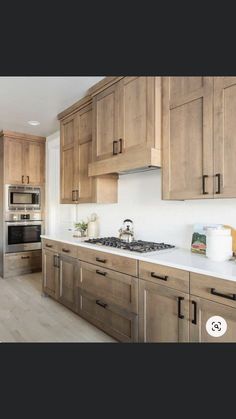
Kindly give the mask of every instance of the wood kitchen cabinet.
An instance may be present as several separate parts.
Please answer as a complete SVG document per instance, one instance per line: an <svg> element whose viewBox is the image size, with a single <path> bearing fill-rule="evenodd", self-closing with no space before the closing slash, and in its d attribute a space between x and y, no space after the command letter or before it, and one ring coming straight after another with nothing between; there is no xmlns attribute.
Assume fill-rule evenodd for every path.
<svg viewBox="0 0 236 419"><path fill-rule="evenodd" d="M58 301L72 310L75 310L75 289L76 279L78 272L78 261L74 258L60 254L59 263L59 286Z"/></svg>
<svg viewBox="0 0 236 419"><path fill-rule="evenodd" d="M45 181L45 137L39 137L7 131L3 131L0 136L3 136L4 146L4 183L9 184L43 185Z"/></svg>
<svg viewBox="0 0 236 419"><path fill-rule="evenodd" d="M94 142L93 161L89 167L89 174L93 176L130 170L148 166L161 166L160 154L161 146L161 83L159 77L119 77L117 81L108 87L105 78L103 90L101 87L101 82L90 89L93 99L93 134Z"/></svg>
<svg viewBox="0 0 236 419"><path fill-rule="evenodd" d="M56 299L58 299L59 287L59 257L58 253L56 253L50 250L43 249L42 257L43 261L42 266L43 264L43 282L42 287L44 292L52 297Z"/></svg>
<svg viewBox="0 0 236 419"><path fill-rule="evenodd" d="M61 183L60 191L61 195L61 203L67 204L76 203L110 203L117 202L117 176L113 175L93 178L88 176L88 168L89 164L92 160L92 103L90 97L86 97L65 111L58 115L58 119L60 119L61 155L60 175Z"/></svg>
<svg viewBox="0 0 236 419"><path fill-rule="evenodd" d="M191 296L190 301L190 310L191 314L190 329L190 342L209 343L217 343L236 342L236 309L226 305L207 300L202 298L196 297ZM227 331L223 336L219 337L210 336L206 329L206 323L208 319L213 316L219 316L224 318L227 323Z"/></svg>
<svg viewBox="0 0 236 419"><path fill-rule="evenodd" d="M193 199L226 198L236 197L236 186L235 177L236 171L234 157L236 150L236 124L235 120L236 102L236 77L164 77L162 82L163 92L162 110L163 114L163 199Z"/></svg>
<svg viewBox="0 0 236 419"><path fill-rule="evenodd" d="M236 84L236 77L214 77L214 174L214 198L236 198L236 166L234 158L236 154Z"/></svg>
<svg viewBox="0 0 236 419"><path fill-rule="evenodd" d="M139 342L189 342L189 295L178 290L172 289L164 285L160 285L143 280L139 280Z"/></svg>

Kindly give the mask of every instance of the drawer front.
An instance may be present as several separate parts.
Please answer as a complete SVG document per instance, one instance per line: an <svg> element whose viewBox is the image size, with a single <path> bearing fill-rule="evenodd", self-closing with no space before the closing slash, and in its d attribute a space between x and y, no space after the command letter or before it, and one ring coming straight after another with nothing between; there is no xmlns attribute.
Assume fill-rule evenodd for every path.
<svg viewBox="0 0 236 419"><path fill-rule="evenodd" d="M138 279L131 276L113 271L109 269L84 262L80 262L80 273L78 281L78 285L81 289L85 290L91 294L103 299L112 304L127 310L136 314L138 313Z"/></svg>
<svg viewBox="0 0 236 419"><path fill-rule="evenodd" d="M77 288L77 311L79 315L118 340L122 342L138 342L138 316L132 313L128 314L110 305L105 301L93 296L85 291Z"/></svg>
<svg viewBox="0 0 236 419"><path fill-rule="evenodd" d="M137 276L137 260L133 259L104 252L87 249L83 248L78 248L78 256L80 260L94 264L105 268L109 268L119 272L125 273L133 276Z"/></svg>
<svg viewBox="0 0 236 419"><path fill-rule="evenodd" d="M139 266L139 277L146 280L162 285L165 285L171 288L179 290L184 292L189 293L189 272L182 270L152 263L140 261Z"/></svg>
<svg viewBox="0 0 236 419"><path fill-rule="evenodd" d="M41 249L40 251L28 252L16 253L6 254L4 257L4 277L8 277L16 275L20 275L26 273L34 272L42 270L42 254Z"/></svg>
<svg viewBox="0 0 236 419"><path fill-rule="evenodd" d="M59 246L58 251L66 256L67 255L71 257L77 258L78 247L73 245L62 243L58 243Z"/></svg>
<svg viewBox="0 0 236 419"><path fill-rule="evenodd" d="M48 250L52 250L53 251L58 252L59 248L59 244L60 244L59 242L48 239L42 239L42 248L44 248Z"/></svg>
<svg viewBox="0 0 236 419"><path fill-rule="evenodd" d="M236 282L213 277L194 273L190 273L190 294L198 296L213 301L236 308Z"/></svg>

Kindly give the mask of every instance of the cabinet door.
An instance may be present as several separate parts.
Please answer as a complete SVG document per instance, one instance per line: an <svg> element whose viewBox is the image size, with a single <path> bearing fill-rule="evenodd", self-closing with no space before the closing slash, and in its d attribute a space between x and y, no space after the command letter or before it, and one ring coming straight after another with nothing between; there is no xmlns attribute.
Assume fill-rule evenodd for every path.
<svg viewBox="0 0 236 419"><path fill-rule="evenodd" d="M60 255L60 270L59 293L59 302L71 309L75 311L75 292L76 278L78 271L78 263L76 259L66 256Z"/></svg>
<svg viewBox="0 0 236 419"><path fill-rule="evenodd" d="M25 176L24 157L24 146L25 142L21 140L13 139L5 139L4 144L4 155L5 179L5 183L14 184L20 184L27 183L27 180Z"/></svg>
<svg viewBox="0 0 236 419"><path fill-rule="evenodd" d="M214 80L214 188L215 198L236 198L236 166L234 157L236 154L236 91L236 77L215 77Z"/></svg>
<svg viewBox="0 0 236 419"><path fill-rule="evenodd" d="M118 83L116 83L103 91L94 97L93 102L93 119L94 130L93 134L95 143L94 156L94 161L98 160L102 160L111 157L113 154L113 142L118 140Z"/></svg>
<svg viewBox="0 0 236 419"><path fill-rule="evenodd" d="M213 342L217 343L232 342L236 342L236 309L219 303L217 303L204 299L193 296L190 296L190 311L191 315L190 326L190 342L204 342L209 343ZM208 319L213 316L219 316L224 318L227 324L227 331L223 336L219 337L214 337L209 335L206 329L206 323Z"/></svg>
<svg viewBox="0 0 236 419"><path fill-rule="evenodd" d="M189 296L186 294L176 290L160 285L153 284L148 281L140 280L139 285L139 340L142 342L187 342L189 339Z"/></svg>
<svg viewBox="0 0 236 419"><path fill-rule="evenodd" d="M75 146L76 162L75 166L76 176L76 183L75 188L78 192L78 203L90 203L94 201L94 178L88 176L88 166L92 161L92 103L78 112L76 118L76 132L75 139L76 143Z"/></svg>
<svg viewBox="0 0 236 419"><path fill-rule="evenodd" d="M58 255L55 253L51 251L43 250L43 291L54 298L57 298L58 294L58 286L59 272Z"/></svg>
<svg viewBox="0 0 236 419"><path fill-rule="evenodd" d="M61 203L68 204L72 203L76 200L75 185L75 178L76 174L75 165L75 148L74 144L75 130L75 122L74 115L61 122L60 132L61 138L60 142L61 160L61 174L60 172L61 186L60 190L61 192Z"/></svg>
<svg viewBox="0 0 236 419"><path fill-rule="evenodd" d="M212 119L213 109L213 77L163 77L163 199L180 199L213 198L213 123Z"/></svg>
<svg viewBox="0 0 236 419"><path fill-rule="evenodd" d="M45 144L38 142L26 142L24 150L24 160L25 158L24 171L25 175L27 184L34 185L39 185L44 183L45 173Z"/></svg>
<svg viewBox="0 0 236 419"><path fill-rule="evenodd" d="M156 120L155 119L155 102L156 98L155 91L155 77L124 77L119 83L119 140L118 151L121 152L131 151L135 148L146 147L148 146L155 147L155 137L156 132L155 127ZM159 88L159 99L160 97L160 85ZM159 131L161 128L159 120Z"/></svg>

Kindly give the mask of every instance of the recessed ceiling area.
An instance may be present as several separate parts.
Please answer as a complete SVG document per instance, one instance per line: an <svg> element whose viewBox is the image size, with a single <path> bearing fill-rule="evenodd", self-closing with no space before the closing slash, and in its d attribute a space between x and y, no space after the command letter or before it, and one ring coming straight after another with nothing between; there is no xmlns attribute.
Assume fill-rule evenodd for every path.
<svg viewBox="0 0 236 419"><path fill-rule="evenodd" d="M9 130L38 135L47 136L59 129L59 123L57 120L57 114L64 110L71 105L84 96L89 88L104 77L100 77L79 76L77 77L0 77L0 129ZM29 125L28 121L38 121L40 125Z"/></svg>

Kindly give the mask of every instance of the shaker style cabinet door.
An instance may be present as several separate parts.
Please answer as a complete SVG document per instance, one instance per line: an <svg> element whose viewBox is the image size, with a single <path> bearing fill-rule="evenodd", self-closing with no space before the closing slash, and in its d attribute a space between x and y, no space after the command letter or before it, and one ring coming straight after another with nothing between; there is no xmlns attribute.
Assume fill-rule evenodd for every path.
<svg viewBox="0 0 236 419"><path fill-rule="evenodd" d="M148 281L139 280L139 342L188 342L189 338L189 296L181 291L175 290L165 286L154 284Z"/></svg>
<svg viewBox="0 0 236 419"><path fill-rule="evenodd" d="M75 162L76 180L75 189L77 194L77 198L79 203L93 202L95 198L94 195L94 181L96 180L88 176L88 166L92 161L92 104L90 104L83 108L76 114L75 125L75 148L76 164Z"/></svg>
<svg viewBox="0 0 236 419"><path fill-rule="evenodd" d="M47 294L54 298L57 298L58 290L59 270L59 266L58 255L51 251L43 250L43 291Z"/></svg>
<svg viewBox="0 0 236 419"><path fill-rule="evenodd" d="M117 145L119 153L124 153L127 151L132 151L134 149L144 147L155 147L156 123L160 131L161 127L161 123L157 124L155 117L155 112L156 88L157 78L153 77L125 77L118 82L119 90L119 144ZM160 135L158 137L160 140Z"/></svg>
<svg viewBox="0 0 236 419"><path fill-rule="evenodd" d="M236 342L236 309L225 305L200 298L194 296L190 296L190 342L215 343ZM227 325L227 329L225 333L221 337L212 336L207 332L206 328L206 324L209 318L214 316L220 316L226 321ZM211 326L214 327L214 324Z"/></svg>
<svg viewBox="0 0 236 419"><path fill-rule="evenodd" d="M21 184L27 183L25 171L24 152L25 148L25 143L23 140L13 139L6 139L4 146L4 163L5 183L10 184Z"/></svg>
<svg viewBox="0 0 236 419"><path fill-rule="evenodd" d="M235 162L236 150L236 77L214 77L214 195L215 198L236 198L236 166Z"/></svg>
<svg viewBox="0 0 236 419"><path fill-rule="evenodd" d="M31 141L25 143L25 147L24 151L25 155L25 163L24 172L26 175L26 183L30 185L39 185L44 183L45 179L45 144L38 142L29 142Z"/></svg>
<svg viewBox="0 0 236 419"><path fill-rule="evenodd" d="M174 199L176 200L213 198L213 90L213 77L164 77L162 86L163 88L163 199Z"/></svg>
<svg viewBox="0 0 236 419"><path fill-rule="evenodd" d="M111 86L95 96L93 99L93 134L95 143L94 156L94 161L98 160L102 160L111 157L118 152L117 149L119 140L118 135L118 83L116 83Z"/></svg>
<svg viewBox="0 0 236 419"><path fill-rule="evenodd" d="M76 259L66 256L60 255L60 267L59 290L59 296L58 300L64 305L73 310L75 310L75 291L76 277L78 270L78 263Z"/></svg>
<svg viewBox="0 0 236 419"><path fill-rule="evenodd" d="M67 204L74 203L76 199L75 186L75 178L76 174L75 165L75 121L74 116L69 117L61 122L60 132L61 138L61 144L60 148L61 156L61 175L60 177L61 181L61 185L60 189L61 193L61 203Z"/></svg>

